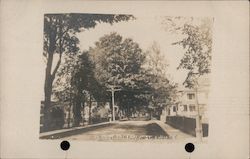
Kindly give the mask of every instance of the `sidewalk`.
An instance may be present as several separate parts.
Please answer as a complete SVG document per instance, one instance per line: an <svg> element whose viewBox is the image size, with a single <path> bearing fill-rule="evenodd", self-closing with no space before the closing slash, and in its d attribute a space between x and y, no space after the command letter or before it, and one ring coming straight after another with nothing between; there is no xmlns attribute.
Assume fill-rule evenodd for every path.
<svg viewBox="0 0 250 159"><path fill-rule="evenodd" d="M189 143L187 142L196 143L207 143L208 141L208 137L204 137L203 136L202 141L198 141L196 137L193 136L183 132L182 131L171 126L166 123L165 123L161 121L157 120L158 121L154 121L170 136L171 140L172 139L176 142L180 142Z"/></svg>
<svg viewBox="0 0 250 159"><path fill-rule="evenodd" d="M63 137L75 135L81 133L92 130L96 128L99 128L112 125L115 123L113 122L105 122L101 123L89 125L77 127L65 129L57 130L46 132L40 133L39 138L42 139L58 139Z"/></svg>
<svg viewBox="0 0 250 159"><path fill-rule="evenodd" d="M154 121L171 137L169 138L171 138L175 140L181 140L189 138L196 138L191 135L185 133L181 131L180 130L173 127L161 121L157 120L158 121Z"/></svg>

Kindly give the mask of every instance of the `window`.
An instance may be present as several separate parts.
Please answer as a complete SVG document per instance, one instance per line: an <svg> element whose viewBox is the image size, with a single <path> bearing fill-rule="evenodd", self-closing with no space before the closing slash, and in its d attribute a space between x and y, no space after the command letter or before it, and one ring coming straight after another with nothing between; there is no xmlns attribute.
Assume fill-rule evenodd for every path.
<svg viewBox="0 0 250 159"><path fill-rule="evenodd" d="M187 111L187 105L183 105L183 111Z"/></svg>
<svg viewBox="0 0 250 159"><path fill-rule="evenodd" d="M190 112L197 110L196 109L195 105L190 105L189 108Z"/></svg>
<svg viewBox="0 0 250 159"><path fill-rule="evenodd" d="M173 110L173 112L176 112L176 107L174 105Z"/></svg>
<svg viewBox="0 0 250 159"><path fill-rule="evenodd" d="M195 94L193 93L188 93L187 96L189 100L193 100L195 98Z"/></svg>

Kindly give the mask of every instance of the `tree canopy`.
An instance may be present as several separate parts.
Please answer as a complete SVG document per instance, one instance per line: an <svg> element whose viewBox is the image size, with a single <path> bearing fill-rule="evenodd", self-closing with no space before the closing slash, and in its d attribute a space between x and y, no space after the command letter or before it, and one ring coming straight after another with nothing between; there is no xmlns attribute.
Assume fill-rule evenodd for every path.
<svg viewBox="0 0 250 159"><path fill-rule="evenodd" d="M184 69L189 70L184 83L188 87L193 87L195 84L198 77L211 72L211 68L212 36L212 26L213 20L209 18L197 18L195 22L193 18L175 17L176 18L170 17L166 17L164 25L166 25L168 30L176 33L180 33L185 37L181 40L173 43L173 45L179 45L184 48L185 52L183 56L177 69Z"/></svg>
<svg viewBox="0 0 250 159"><path fill-rule="evenodd" d="M145 88L148 85L145 85L144 76L142 66L145 61L145 55L139 45L131 39L128 38L124 39L116 33L112 33L101 37L99 41L95 43L95 47L90 48L90 53L93 57L96 64L95 73L96 78L108 89L109 87L114 85L123 89L116 93L116 98L120 105L125 107L129 105L138 105L139 98L136 98L136 95L141 94L146 91Z"/></svg>
<svg viewBox="0 0 250 159"><path fill-rule="evenodd" d="M135 18L131 15L125 15L103 14L82 14L71 13L67 14L44 14L44 50L43 54L47 60L47 64L52 63L53 59L53 54L58 53L59 55L59 59L56 66L52 72L52 79L54 79L57 71L61 63L61 58L63 53L70 54L75 54L79 52L79 48L78 45L79 41L75 34L75 33L83 31L86 29L93 28L99 23L103 22L112 24L116 22L122 21L126 21Z"/></svg>
<svg viewBox="0 0 250 159"><path fill-rule="evenodd" d="M167 64L163 54L160 49L160 46L155 42L153 42L153 43L148 49L146 52L147 57L146 64L147 75L149 78L149 84L152 90L151 91L152 99L150 100L151 102L151 106L155 108L162 108L167 105L170 105L170 102L173 102L175 90L176 88L176 84L171 81L167 78L168 64Z"/></svg>
<svg viewBox="0 0 250 159"><path fill-rule="evenodd" d="M169 98L171 94L170 93L176 86L168 80L166 76L167 66L164 62L164 58L163 58L157 45L153 44L149 50L145 52L140 48L139 44L135 42L129 38L124 38L120 35L116 33L112 33L103 36L95 43L95 47L90 48L90 53L95 62L95 76L98 81L109 90L109 86L117 86L122 89L116 93L116 101L121 108L131 109L135 109L139 108L143 106L148 106L150 101L151 103L153 99L156 103L166 103L167 98Z"/></svg>

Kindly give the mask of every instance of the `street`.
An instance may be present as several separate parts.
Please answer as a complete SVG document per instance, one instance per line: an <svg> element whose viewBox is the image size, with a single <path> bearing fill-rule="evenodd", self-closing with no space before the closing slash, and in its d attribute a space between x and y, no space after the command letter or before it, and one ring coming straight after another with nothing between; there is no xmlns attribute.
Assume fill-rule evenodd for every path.
<svg viewBox="0 0 250 159"><path fill-rule="evenodd" d="M169 136L156 122L152 121L125 121L121 122L116 122L112 125L106 127L100 128L93 130L80 134L68 137L63 138L69 140L90 140L109 141L109 140L116 141L136 141L140 140L161 139L167 139L170 137Z"/></svg>

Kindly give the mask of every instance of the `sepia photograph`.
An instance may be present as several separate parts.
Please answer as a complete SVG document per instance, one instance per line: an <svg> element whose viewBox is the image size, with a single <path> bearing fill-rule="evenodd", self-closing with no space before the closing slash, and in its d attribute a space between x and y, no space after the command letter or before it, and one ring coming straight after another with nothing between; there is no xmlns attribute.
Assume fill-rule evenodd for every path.
<svg viewBox="0 0 250 159"><path fill-rule="evenodd" d="M200 142L206 142L209 135L208 107L211 69L213 17L156 16L137 16L126 14L106 14L74 13L54 14L44 14L43 47L43 55L45 76L43 97L41 97L40 120L40 139L50 139L83 140L131 142L146 141L164 141L171 142L189 139Z"/></svg>

